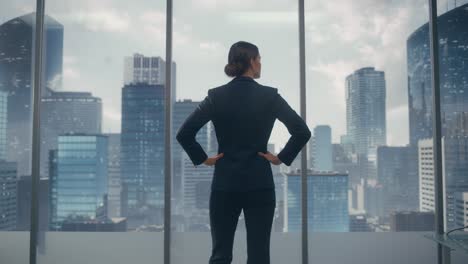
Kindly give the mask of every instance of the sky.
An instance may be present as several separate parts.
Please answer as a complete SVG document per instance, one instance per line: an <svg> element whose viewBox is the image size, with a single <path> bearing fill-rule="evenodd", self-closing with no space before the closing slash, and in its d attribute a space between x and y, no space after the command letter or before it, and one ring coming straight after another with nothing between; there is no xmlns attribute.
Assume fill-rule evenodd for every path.
<svg viewBox="0 0 468 264"><path fill-rule="evenodd" d="M385 72L387 92L387 141L389 145L400 146L409 143L408 118L406 40L411 33L428 21L428 0L335 0L331 1L305 0L306 59L306 85L307 123L312 130L317 125L326 124L332 126L332 141L337 144L346 131L345 78L359 68L372 67ZM205 97L208 89L222 85L231 80L223 72L230 46L241 39L258 45L262 58L262 77L255 80L262 84L278 88L280 93L299 114L299 48L297 0L173 0L173 60L177 63L176 100L191 99L199 101ZM121 89L123 85L123 61L125 56L131 56L135 53L165 58L165 43L166 1L144 0L80 0L46 0L46 13L64 25L64 50L63 91L89 91L103 100L103 132L119 132L121 117ZM0 8L0 23L35 10L35 0L10 0ZM277 151L285 144L289 137L286 127L278 121L275 125L270 141L276 144ZM439 13L443 13L455 6L455 0L438 0ZM468 1L457 0L457 6Z"/></svg>

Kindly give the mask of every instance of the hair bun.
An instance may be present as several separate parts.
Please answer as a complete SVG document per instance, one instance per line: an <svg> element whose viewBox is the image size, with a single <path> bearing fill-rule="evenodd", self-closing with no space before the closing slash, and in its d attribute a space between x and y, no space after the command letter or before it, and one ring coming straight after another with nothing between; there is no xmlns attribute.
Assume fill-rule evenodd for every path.
<svg viewBox="0 0 468 264"><path fill-rule="evenodd" d="M227 75L231 77L234 77L239 75L242 68L240 64L241 63L230 64L228 63L225 67L225 69L224 70Z"/></svg>
<svg viewBox="0 0 468 264"><path fill-rule="evenodd" d="M231 77L239 76L248 71L251 65L251 60L256 58L259 54L258 49L254 44L243 41L238 41L232 45L229 51L228 58L228 63L225 67L224 70L227 75Z"/></svg>

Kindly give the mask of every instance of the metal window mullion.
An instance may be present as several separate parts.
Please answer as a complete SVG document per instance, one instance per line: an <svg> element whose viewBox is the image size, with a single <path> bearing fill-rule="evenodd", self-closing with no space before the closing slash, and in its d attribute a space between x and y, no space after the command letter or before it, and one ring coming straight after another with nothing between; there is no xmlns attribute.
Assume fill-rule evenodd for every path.
<svg viewBox="0 0 468 264"><path fill-rule="evenodd" d="M302 224L301 232L302 258L302 264L308 264L308 210L307 199L308 195L307 184L307 143L301 150L301 198L302 204L301 208ZM300 113L302 118L307 122L306 115L306 75L305 68L306 70L305 57L305 27L304 0L299 0L298 4L299 20L299 44L300 78Z"/></svg>
<svg viewBox="0 0 468 264"><path fill-rule="evenodd" d="M444 206L443 187L443 176L441 138L442 135L441 130L440 81L439 70L439 51L438 38L437 15L437 0L429 0L429 17L430 39L430 49L432 73L432 92L433 116L432 120L433 132L433 154L434 166L435 206L435 236L444 235L444 216L443 210ZM437 264L450 264L450 249L437 242Z"/></svg>
<svg viewBox="0 0 468 264"><path fill-rule="evenodd" d="M172 132L172 95L171 91L172 83L172 23L173 16L172 11L172 0L167 0L166 5L166 58L165 93L165 160L165 166L164 170L165 174L164 205L164 264L170 264L171 260L171 216L171 189L172 159L171 154L172 148L171 144Z"/></svg>
<svg viewBox="0 0 468 264"><path fill-rule="evenodd" d="M43 66L42 61L42 54L44 18L45 0L36 0L36 7L35 36L34 41L35 45L34 54L34 64L33 68L34 76L34 85L32 91L32 107L33 111L32 130L32 149L31 172L31 207L30 232L29 264L37 264L37 244L39 220L39 204L38 200L39 196L39 184L40 176L39 172L40 164L40 106Z"/></svg>

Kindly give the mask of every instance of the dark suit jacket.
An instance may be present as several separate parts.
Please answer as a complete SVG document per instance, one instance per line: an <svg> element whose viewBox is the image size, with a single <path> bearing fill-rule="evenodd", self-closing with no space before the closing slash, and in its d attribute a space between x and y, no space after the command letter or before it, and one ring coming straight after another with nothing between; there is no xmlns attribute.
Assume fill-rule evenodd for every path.
<svg viewBox="0 0 468 264"><path fill-rule="evenodd" d="M261 156L256 152L262 152L266 153L268 141L276 118L285 124L291 136L285 146L277 156L283 163L289 166L312 135L305 122L288 104L281 96L276 88L261 85L252 78L240 75L224 85L208 90L208 94L195 110L188 117L177 132L176 138L195 166L202 164L208 157L203 149L195 138L198 131L209 121L213 122L218 143L218 152L225 155L216 161L211 189L234 191L244 191L269 188L274 188L271 164L268 160Z"/></svg>

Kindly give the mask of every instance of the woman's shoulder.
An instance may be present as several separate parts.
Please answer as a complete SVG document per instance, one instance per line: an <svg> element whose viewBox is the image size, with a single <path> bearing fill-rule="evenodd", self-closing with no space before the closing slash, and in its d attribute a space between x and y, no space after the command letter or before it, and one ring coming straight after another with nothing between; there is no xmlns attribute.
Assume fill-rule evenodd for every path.
<svg viewBox="0 0 468 264"><path fill-rule="evenodd" d="M257 82L254 83L256 91L259 91L264 94L274 95L278 94L278 88L271 86L261 84ZM223 94L223 93L228 91L232 88L230 83L227 83L222 85L211 88L208 90L208 94Z"/></svg>

